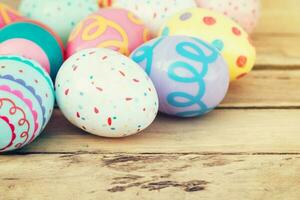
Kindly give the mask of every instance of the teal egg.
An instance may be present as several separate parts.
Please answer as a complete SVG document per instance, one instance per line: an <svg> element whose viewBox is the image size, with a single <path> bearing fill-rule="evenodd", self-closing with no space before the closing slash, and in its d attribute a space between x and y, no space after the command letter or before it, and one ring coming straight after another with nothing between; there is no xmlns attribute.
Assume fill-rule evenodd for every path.
<svg viewBox="0 0 300 200"><path fill-rule="evenodd" d="M57 35L50 29L44 25L40 23L32 21L20 21L11 24L5 27L0 30L0 44L2 43L4 45L5 42L14 41L12 40L19 41L15 46L11 46L11 52L15 52L14 54L21 55L25 57L27 56L17 53L18 49L22 48L22 45L25 46L27 54L32 56L26 58L31 58L34 60L35 56L39 56L41 54L36 51L29 48L28 47L25 42L20 42L20 40L28 41L38 45L41 50L45 53L47 61L50 66L49 72L54 81L56 76L56 75L64 60L64 50L63 45L61 41ZM3 51L4 47L0 46L0 54L8 54ZM43 65L41 66L45 69Z"/></svg>
<svg viewBox="0 0 300 200"><path fill-rule="evenodd" d="M68 37L70 33L77 23L79 23L82 19L86 17L90 14L98 10L97 0L35 0L23 0L20 5L19 9L20 13L27 17L31 19L37 20L47 25L55 31L61 38L66 45Z"/></svg>
<svg viewBox="0 0 300 200"><path fill-rule="evenodd" d="M47 73L37 62L18 56L2 56L0 58L0 130L4 130L4 134L1 134L0 139L0 152L10 151L21 148L31 142L40 134L47 124L51 116L54 105L54 88L50 77Z"/></svg>

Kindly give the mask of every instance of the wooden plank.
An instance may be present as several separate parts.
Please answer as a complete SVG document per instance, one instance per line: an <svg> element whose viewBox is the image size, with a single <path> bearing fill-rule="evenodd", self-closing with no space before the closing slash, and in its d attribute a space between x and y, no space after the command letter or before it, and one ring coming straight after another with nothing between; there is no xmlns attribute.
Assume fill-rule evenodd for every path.
<svg viewBox="0 0 300 200"><path fill-rule="evenodd" d="M227 96L221 106L222 107L230 108L235 107L240 107L244 108L249 107L300 107L300 91L299 87L300 83L300 70L255 70L250 73L247 77L238 81L231 83L231 85Z"/></svg>
<svg viewBox="0 0 300 200"><path fill-rule="evenodd" d="M262 4L262 14L260 22L256 30L256 33L265 33L269 34L280 33L291 33L295 34L296 33L300 34L300 19L299 4L299 0L261 0Z"/></svg>
<svg viewBox="0 0 300 200"><path fill-rule="evenodd" d="M255 199L274 200L298 200L300 195L299 187L300 169L300 155L199 155L195 154L187 155L170 154L172 155L136 155L131 154L115 155L37 155L15 156L0 156L0 189L1 199L9 200L20 199L24 200L41 199L117 199L144 200L157 199L172 199L176 200L189 199L205 200L210 199L236 199L251 200Z"/></svg>
<svg viewBox="0 0 300 200"><path fill-rule="evenodd" d="M300 110L296 109L283 110L279 109L261 109L257 110L253 109L248 110L240 109L224 110L217 110L201 118L187 119L178 119L160 115L155 122L146 130L141 134L130 137L119 139L112 139L99 137L88 134L70 125L63 117L59 111L55 112L52 121L40 138L30 145L21 150L24 152L57 152L55 153L65 152L120 153L118 152L139 153L188 153L195 152L199 153L208 152L222 152L229 153L252 152L269 152L273 153L282 152L300 152L300 137L299 133L300 127L299 118L300 114Z"/></svg>
<svg viewBox="0 0 300 200"><path fill-rule="evenodd" d="M221 152L300 152L300 147L299 132L300 126L298 118L300 110L296 109L300 106L300 71L296 70L292 71L280 70L256 70L243 80L236 82L232 84L228 95L221 106L222 109L217 110L205 117L187 120L182 120L161 116L156 121L144 134L122 139L106 139L86 134L82 131L70 125L64 118L58 110L54 113L53 119L43 135L33 144L21 151L25 152L78 152L82 151L93 152L121 152L144 153L150 152L154 153L173 152L202 152L206 151ZM244 110L247 108L252 108L252 110ZM290 110L285 110L281 108L287 108Z"/></svg>
<svg viewBox="0 0 300 200"><path fill-rule="evenodd" d="M291 35L273 34L269 34L255 34L253 37L254 44L257 49L257 55L256 68L265 68L269 69L278 68L300 68L300 35ZM300 22L299 25L300 28ZM300 20L300 15L299 18Z"/></svg>

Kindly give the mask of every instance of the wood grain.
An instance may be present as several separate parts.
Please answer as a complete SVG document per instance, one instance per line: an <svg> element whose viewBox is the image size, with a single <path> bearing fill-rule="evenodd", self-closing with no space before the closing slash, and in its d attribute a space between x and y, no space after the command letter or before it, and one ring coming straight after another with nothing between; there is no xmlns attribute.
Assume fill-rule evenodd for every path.
<svg viewBox="0 0 300 200"><path fill-rule="evenodd" d="M252 37L257 50L257 54L256 69L272 69L276 68L287 69L300 68L300 47L299 43L300 39L300 35L293 35L271 34L256 34ZM300 20L300 13L299 18ZM300 28L300 23L299 26Z"/></svg>
<svg viewBox="0 0 300 200"><path fill-rule="evenodd" d="M282 200L298 200L300 195L299 189L300 165L300 88L300 23L299 0L262 0L263 11L260 23L252 37L258 53L255 69L249 76L231 85L229 93L218 109L204 117L187 120L181 120L161 115L152 126L141 134L121 139L108 139L87 134L68 123L59 111L55 110L52 120L42 135L33 143L20 151L0 156L0 200L64 199L113 199L172 199L176 200L189 199L205 199ZM0 1L17 7L19 0L0 0Z"/></svg>
<svg viewBox="0 0 300 200"><path fill-rule="evenodd" d="M95 155L87 154L79 155L67 154L65 155L42 155L6 156L1 157L0 174L1 185L0 189L1 199L6 200L20 199L24 200L41 199L45 200L60 199L109 199L113 200L122 199L138 200L163 199L172 199L176 200L189 199L193 200L222 199L236 199L251 200L255 199L274 200L298 200L300 195L299 187L300 165L300 155L294 155L201 155L193 154L185 155L175 154L165 155L147 154ZM19 167L15 163L20 163Z"/></svg>
<svg viewBox="0 0 300 200"><path fill-rule="evenodd" d="M258 33L265 33L271 35L275 33L290 34L300 34L300 19L299 4L299 0L261 0L262 4L262 14L261 19L257 28L255 32Z"/></svg>
<svg viewBox="0 0 300 200"><path fill-rule="evenodd" d="M22 150L24 152L108 152L120 152L143 153L150 152L154 153L173 152L203 152L207 151L220 152L300 152L300 142L298 135L300 128L300 124L298 119L300 103L300 71L296 70L256 70L242 81L233 83L226 98L220 108L207 116L190 120L181 120L164 116L160 116L150 128L146 130L144 134L122 139L107 139L89 135L69 124L58 110L55 112L51 122L41 137L32 145Z"/></svg>
<svg viewBox="0 0 300 200"><path fill-rule="evenodd" d="M118 139L111 139L94 136L86 133L72 126L64 119L59 111L54 112L53 120L49 125L42 136L32 144L23 149L22 152L32 153L35 152L46 152L61 153L66 152L117 153L121 152L134 153L191 153L195 152L199 153L208 152L237 153L253 153L257 152L262 153L291 153L300 152L300 140L299 136L300 124L299 122L300 110L296 109L232 109L225 109L223 110L217 110L201 118L197 118L184 120L165 116L161 116L146 130L141 134L129 137Z"/></svg>

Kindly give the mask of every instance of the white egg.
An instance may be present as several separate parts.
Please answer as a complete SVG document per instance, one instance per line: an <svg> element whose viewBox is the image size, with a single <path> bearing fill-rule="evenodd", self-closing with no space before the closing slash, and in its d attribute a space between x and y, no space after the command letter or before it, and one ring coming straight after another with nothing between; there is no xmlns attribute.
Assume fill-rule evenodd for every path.
<svg viewBox="0 0 300 200"><path fill-rule="evenodd" d="M150 125L156 117L158 110L158 96L153 84L146 73L133 61L117 52L108 49L98 48L93 48L80 51L72 56L64 63L59 72L56 81L56 92L58 104L64 115L71 123L87 132L97 135L107 137L122 137L138 133Z"/></svg>
<svg viewBox="0 0 300 200"><path fill-rule="evenodd" d="M160 28L168 18L180 11L189 8L193 7L197 7L195 0L168 0L170 1L162 0L150 0L152 1L146 0L117 0L112 6L123 8L129 10L135 14L142 19L153 35L157 35Z"/></svg>

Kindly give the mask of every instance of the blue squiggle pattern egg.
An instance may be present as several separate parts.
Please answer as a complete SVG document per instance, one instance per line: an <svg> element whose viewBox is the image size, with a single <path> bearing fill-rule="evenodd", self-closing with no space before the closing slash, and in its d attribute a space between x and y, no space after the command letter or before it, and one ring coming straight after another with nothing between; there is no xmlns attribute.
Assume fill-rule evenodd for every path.
<svg viewBox="0 0 300 200"><path fill-rule="evenodd" d="M214 109L223 99L228 89L229 81L229 75L227 65L217 49L202 40L190 37L182 36L174 36L170 37L161 37L153 40L143 45L132 53L131 58L141 66L148 74L154 83L159 94L160 106L160 111L164 113L181 117L192 117L202 115Z"/></svg>

